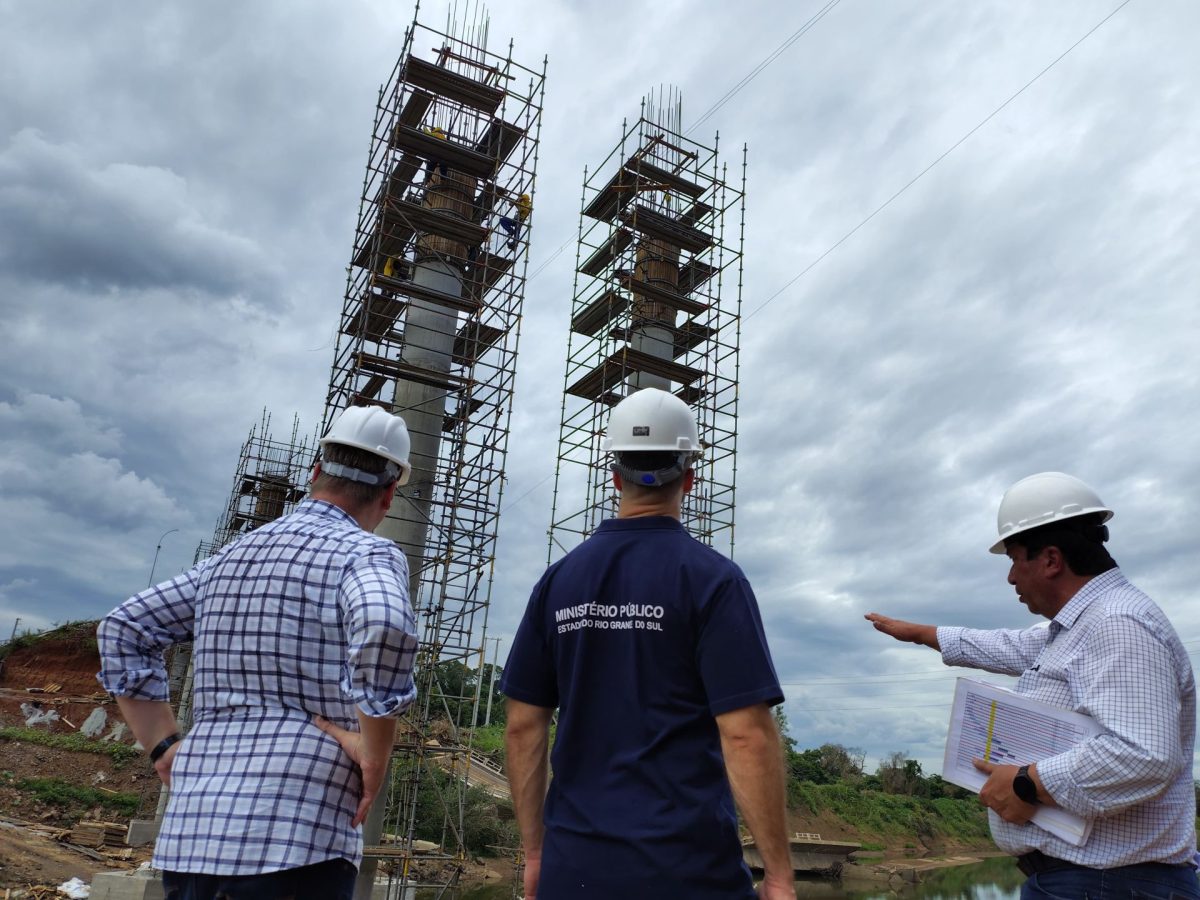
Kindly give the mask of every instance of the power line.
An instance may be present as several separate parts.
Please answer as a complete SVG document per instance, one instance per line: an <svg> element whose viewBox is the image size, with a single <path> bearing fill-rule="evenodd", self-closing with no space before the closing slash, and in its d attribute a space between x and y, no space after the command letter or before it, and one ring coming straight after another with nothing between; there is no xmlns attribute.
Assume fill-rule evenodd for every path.
<svg viewBox="0 0 1200 900"><path fill-rule="evenodd" d="M759 312L832 253L911 187L1023 93L1128 4L1132 0L1124 0L1119 5L1018 90L913 178L808 265L761 304L745 316L747 320Z"/></svg>
<svg viewBox="0 0 1200 900"><path fill-rule="evenodd" d="M829 0L828 4L815 14L774 51L761 61L756 67L695 121L684 133L685 137L709 118L738 93L793 44L843 0Z"/></svg>

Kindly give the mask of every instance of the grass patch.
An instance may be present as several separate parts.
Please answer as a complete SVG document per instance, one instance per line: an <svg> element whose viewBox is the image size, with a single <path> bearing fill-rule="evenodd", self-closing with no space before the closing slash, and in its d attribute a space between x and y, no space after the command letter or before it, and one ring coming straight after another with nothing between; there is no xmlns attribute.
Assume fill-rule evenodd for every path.
<svg viewBox="0 0 1200 900"><path fill-rule="evenodd" d="M137 812L140 800L137 795L126 793L111 793L93 788L75 786L59 779L40 778L15 781L14 786L20 790L31 794L44 803L60 807L97 806L131 817Z"/></svg>
<svg viewBox="0 0 1200 900"><path fill-rule="evenodd" d="M489 756L494 756L502 759L504 755L504 736L505 726L500 724L475 728L473 739L473 747L477 752Z"/></svg>
<svg viewBox="0 0 1200 900"><path fill-rule="evenodd" d="M140 753L131 746L115 742L103 742L92 739L80 733L58 734L31 728L13 727L0 727L0 740L28 743L69 751L82 752L108 756L114 764L120 766L140 757Z"/></svg>
<svg viewBox="0 0 1200 900"><path fill-rule="evenodd" d="M829 812L839 817L858 832L902 839L911 836L949 838L965 840L987 840L990 834L986 812L975 798L960 799L944 797L934 799L884 793L845 783L821 785L794 781L789 784L789 806L815 814Z"/></svg>

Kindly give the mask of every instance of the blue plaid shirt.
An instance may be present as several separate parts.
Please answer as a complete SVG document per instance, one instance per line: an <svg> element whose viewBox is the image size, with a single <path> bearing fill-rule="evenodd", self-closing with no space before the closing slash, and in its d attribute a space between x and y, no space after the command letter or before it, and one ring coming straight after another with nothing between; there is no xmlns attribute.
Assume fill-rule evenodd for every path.
<svg viewBox="0 0 1200 900"><path fill-rule="evenodd" d="M138 593L107 616L98 627L103 687L117 695L162 702L169 698L162 652L168 645L194 639L194 725L173 760L170 802L155 848L154 866L171 871L232 875L266 873L339 858L361 863L362 835L349 825L361 793L361 774L334 739L319 731L310 718L316 714L357 731L356 707L373 717L397 717L416 694L411 675L418 640L408 596L408 567L403 553L392 542L364 531L348 514L330 503L309 499L291 514L264 526L172 580Z"/></svg>
<svg viewBox="0 0 1200 900"><path fill-rule="evenodd" d="M1197 707L1194 677L1188 656L1170 622L1155 603L1125 578L1117 568L1091 578L1045 628L988 631L940 627L937 634L944 662L1020 677L1015 690L1036 699L1093 716L1106 733L1037 764L1037 772L1047 791L1062 808L1095 821L1086 844L1077 848L1032 824L1014 825L989 812L992 834L999 847L1015 855L1035 850L1088 867L1105 868L1144 862L1186 863L1195 851L1195 801L1192 772Z"/></svg>

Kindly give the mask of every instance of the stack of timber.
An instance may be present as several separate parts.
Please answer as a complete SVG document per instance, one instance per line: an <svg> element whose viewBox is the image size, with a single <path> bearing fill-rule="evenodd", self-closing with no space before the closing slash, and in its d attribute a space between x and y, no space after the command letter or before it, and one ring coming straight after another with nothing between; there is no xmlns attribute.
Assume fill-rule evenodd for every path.
<svg viewBox="0 0 1200 900"><path fill-rule="evenodd" d="M127 824L97 821L80 821L71 831L67 839L70 843L77 844L84 847L99 848L107 846L120 847L126 846Z"/></svg>

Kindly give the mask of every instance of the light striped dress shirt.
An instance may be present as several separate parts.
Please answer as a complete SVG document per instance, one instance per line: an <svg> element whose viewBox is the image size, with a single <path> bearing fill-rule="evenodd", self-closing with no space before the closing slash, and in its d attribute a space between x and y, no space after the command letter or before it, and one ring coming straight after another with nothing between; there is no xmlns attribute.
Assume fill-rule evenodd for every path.
<svg viewBox="0 0 1200 900"><path fill-rule="evenodd" d="M1196 721L1195 683L1189 659L1173 627L1156 604L1125 578L1118 568L1093 577L1046 626L1020 630L977 630L939 626L937 633L944 663L1018 676L1017 692L1059 707L1091 715L1106 732L1056 756L1037 762L1037 771L1045 788L1061 808L1094 820L1091 835L1082 847L1075 847L1036 826L1008 824L989 810L992 834L999 847L1014 855L1033 850L1089 867L1106 868L1143 862L1188 863L1196 850L1195 809L1192 768Z"/></svg>
<svg viewBox="0 0 1200 900"><path fill-rule="evenodd" d="M417 643L413 614L408 599L408 567L403 554L392 542L364 531L348 514L330 503L309 499L290 514L264 526L172 580L138 593L108 615L98 628L104 688L118 695L157 701L169 698L162 652L168 645L194 639L194 725L173 760L170 802L154 851L154 866L169 871L232 875L261 874L344 857L358 866L362 856L361 833L349 825L361 792L361 774L334 739L316 729L311 716L320 715L346 728L358 730L355 707L374 717L397 717L415 699L412 670Z"/></svg>

